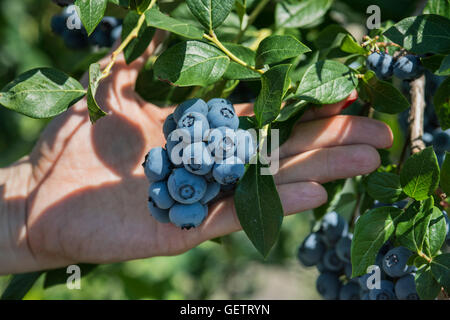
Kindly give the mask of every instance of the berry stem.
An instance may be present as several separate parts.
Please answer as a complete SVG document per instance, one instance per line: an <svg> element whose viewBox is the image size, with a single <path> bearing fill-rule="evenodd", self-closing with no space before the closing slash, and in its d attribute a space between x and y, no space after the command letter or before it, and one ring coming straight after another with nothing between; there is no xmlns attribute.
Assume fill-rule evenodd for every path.
<svg viewBox="0 0 450 320"><path fill-rule="evenodd" d="M264 71L256 68L248 64L236 56L225 47L220 41L217 37L213 30L210 35L204 34L203 37L214 44L226 54L230 59L239 64L247 68L260 74L264 74Z"/></svg>
<svg viewBox="0 0 450 320"><path fill-rule="evenodd" d="M145 12L149 10L155 5L156 1L157 0L152 0L149 5L147 9L141 14L137 23L130 33L117 49L112 52L111 56L110 61L103 71L102 72L101 80L109 76L111 72L111 70L115 63L117 58L133 39L137 38L140 30L145 21Z"/></svg>

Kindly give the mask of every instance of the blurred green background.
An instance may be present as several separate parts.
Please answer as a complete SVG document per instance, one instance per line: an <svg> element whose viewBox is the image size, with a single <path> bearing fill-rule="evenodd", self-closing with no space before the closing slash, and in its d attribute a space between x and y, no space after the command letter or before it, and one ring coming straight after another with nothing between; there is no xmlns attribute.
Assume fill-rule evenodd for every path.
<svg viewBox="0 0 450 320"><path fill-rule="evenodd" d="M63 284L43 291L42 277L27 295L26 299L237 299L320 299L314 288L317 274L316 268L304 269L295 260L297 246L310 230L313 219L311 212L307 212L286 218L279 241L267 259L263 260L242 232L225 237L220 245L210 241L186 253L175 257L161 257L101 266L82 279L82 290L68 290ZM60 38L51 33L50 24L51 16L62 10L49 0L0 0L0 89L19 74L32 68L46 66L57 68L79 78L93 54L97 56L103 55L106 51L71 51L65 48ZM29 153L40 133L49 121L31 119L0 107L0 167L6 166ZM365 1L338 0L324 22L309 33L307 37L313 37L328 24L347 21L346 27L356 33L364 33ZM369 4L381 4L384 19L391 18L398 19L408 14L411 6L392 5L392 1L373 0ZM396 134L401 135L395 118L386 118ZM9 277L0 277L0 292L6 287ZM124 11L116 8L113 15L123 16ZM400 143L393 147L398 152Z"/></svg>

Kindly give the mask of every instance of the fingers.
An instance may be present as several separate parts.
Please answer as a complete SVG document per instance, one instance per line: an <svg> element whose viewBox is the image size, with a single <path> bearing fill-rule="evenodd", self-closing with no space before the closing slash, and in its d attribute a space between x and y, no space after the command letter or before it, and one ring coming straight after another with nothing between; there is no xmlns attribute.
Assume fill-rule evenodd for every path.
<svg viewBox="0 0 450 320"><path fill-rule="evenodd" d="M314 107L306 112L302 117L300 121L308 121L316 119L324 118L339 114L341 111L356 101L358 97L358 93L355 89L346 99L337 103L318 107Z"/></svg>
<svg viewBox="0 0 450 320"><path fill-rule="evenodd" d="M383 122L364 117L338 115L333 117L301 123L297 124L289 140L280 147L280 158L283 158L307 151L321 148L325 148L342 145L362 144L366 144L376 148L389 148L393 142L393 134L389 127Z"/></svg>
<svg viewBox="0 0 450 320"><path fill-rule="evenodd" d="M370 173L378 168L380 164L380 158L378 153L375 148L367 145L353 145L349 146L340 146L309 151L284 159L279 162L279 172L274 176L276 184L283 184L301 181L314 181L319 183L323 183L339 179L347 178Z"/></svg>
<svg viewBox="0 0 450 320"><path fill-rule="evenodd" d="M297 182L299 183L286 184L277 186L283 208L286 215L297 213L318 207L327 201L327 192L321 185L314 182ZM234 202L232 198L227 198L214 205L210 206L209 216L198 232L203 237L202 241L221 236L240 230L241 227L235 211Z"/></svg>

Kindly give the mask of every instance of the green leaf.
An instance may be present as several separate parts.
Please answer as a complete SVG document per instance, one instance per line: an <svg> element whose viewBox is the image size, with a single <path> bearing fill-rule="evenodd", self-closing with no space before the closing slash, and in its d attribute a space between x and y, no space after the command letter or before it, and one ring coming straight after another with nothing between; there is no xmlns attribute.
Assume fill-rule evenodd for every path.
<svg viewBox="0 0 450 320"><path fill-rule="evenodd" d="M437 70L436 74L441 76L445 76L450 75L450 55L447 55L442 61L441 66L440 64L439 70Z"/></svg>
<svg viewBox="0 0 450 320"><path fill-rule="evenodd" d="M428 147L420 152L413 155L406 160L400 174L400 180L404 193L417 200L424 200L433 194L439 184L439 167L437 159L432 147Z"/></svg>
<svg viewBox="0 0 450 320"><path fill-rule="evenodd" d="M220 25L221 25L230 13L234 5L235 0L185 0L188 6L192 13L203 26L205 27L208 32L212 31Z"/></svg>
<svg viewBox="0 0 450 320"><path fill-rule="evenodd" d="M30 273L18 274L13 276L4 292L1 297L1 300L21 300L27 293L38 279L43 272L32 272Z"/></svg>
<svg viewBox="0 0 450 320"><path fill-rule="evenodd" d="M131 40L129 44L125 47L124 52L124 56L127 64L129 64L141 56L145 51L149 45L153 37L155 32L154 28L150 27L144 22L139 31L137 37ZM135 12L131 11L126 15L123 23L122 40L126 39L126 38L132 31L137 25L140 18L140 15Z"/></svg>
<svg viewBox="0 0 450 320"><path fill-rule="evenodd" d="M276 241L279 235L284 215L282 206L272 175L260 175L261 164L250 164L247 169L243 177L240 181L234 195L234 202L238 218L243 229L258 251L265 257L266 257Z"/></svg>
<svg viewBox="0 0 450 320"><path fill-rule="evenodd" d="M379 80L378 79L373 71L368 71L362 79L362 84L364 92L369 99L374 109L382 113L395 114L399 113L409 108L410 105L407 99L403 96L401 92L391 84L387 82Z"/></svg>
<svg viewBox="0 0 450 320"><path fill-rule="evenodd" d="M441 290L441 286L437 282L433 275L429 266L424 266L418 270L415 276L416 289L420 299L425 300L434 300L437 296Z"/></svg>
<svg viewBox="0 0 450 320"><path fill-rule="evenodd" d="M276 5L275 14L276 28L295 28L304 27L315 22L325 15L333 2L333 0L306 0L299 2L290 2L286 1L280 2Z"/></svg>
<svg viewBox="0 0 450 320"><path fill-rule="evenodd" d="M446 292L450 292L450 253L447 253L436 256L432 261L431 264L431 271L434 277L440 285L444 288Z"/></svg>
<svg viewBox="0 0 450 320"><path fill-rule="evenodd" d="M102 19L104 15L107 5L107 0L75 0L75 4L79 10L79 15L83 25L89 36L93 32Z"/></svg>
<svg viewBox="0 0 450 320"><path fill-rule="evenodd" d="M445 159L443 163L441 168L440 179L440 184L444 192L448 195L450 195L450 152L446 152Z"/></svg>
<svg viewBox="0 0 450 320"><path fill-rule="evenodd" d="M256 55L256 63L257 67L261 67L266 64L272 64L280 62L290 58L292 58L311 51L309 48L292 36L277 35L273 35L266 38L259 44Z"/></svg>
<svg viewBox="0 0 450 320"><path fill-rule="evenodd" d="M320 51L320 59L317 60L323 60L327 58L337 58L341 57L348 56L348 54L342 51L340 47L343 40L345 36L349 34L347 30L341 26L336 24L331 24L324 28L317 36L314 42L315 48Z"/></svg>
<svg viewBox="0 0 450 320"><path fill-rule="evenodd" d="M212 84L219 80L225 72L229 64L229 58L221 51L215 47L204 42L193 40L179 43L165 51L156 61L154 67L156 76L179 86L195 86L193 85L206 86Z"/></svg>
<svg viewBox="0 0 450 320"><path fill-rule="evenodd" d="M49 118L62 113L82 98L86 93L82 85L77 81L59 70L47 68L37 68L24 73L3 88L0 92L0 104L7 108L23 114L33 118Z"/></svg>
<svg viewBox="0 0 450 320"><path fill-rule="evenodd" d="M439 122L443 130L450 129L450 77L446 78L437 90L434 96L434 102L435 110L439 120Z"/></svg>
<svg viewBox="0 0 450 320"><path fill-rule="evenodd" d="M426 14L434 14L443 16L450 19L450 0L428 0L423 12Z"/></svg>
<svg viewBox="0 0 450 320"><path fill-rule="evenodd" d="M298 100L300 101L295 101L286 105L282 108L281 109L279 114L276 119L276 121L281 122L287 121L289 119L293 116L297 114L299 110L304 109L307 107L308 103L306 101Z"/></svg>
<svg viewBox="0 0 450 320"><path fill-rule="evenodd" d="M299 86L295 95L296 98L308 101L317 104L331 104L341 101L349 96L356 87L358 82L354 73L345 65L336 61L328 60L320 61L312 65L308 68L300 82Z"/></svg>
<svg viewBox="0 0 450 320"><path fill-rule="evenodd" d="M409 249L413 252L422 252L424 242L431 219L433 211L433 198L431 197L422 202L415 202L408 207L404 213L400 217L398 221L395 233L397 241L403 246Z"/></svg>
<svg viewBox="0 0 450 320"><path fill-rule="evenodd" d="M446 55L438 54L428 56L424 57L421 58L421 62L424 67L428 69L434 73L438 73L442 63Z"/></svg>
<svg viewBox="0 0 450 320"><path fill-rule="evenodd" d="M342 51L349 53L362 55L366 55L367 51L367 50L362 47L351 35L347 34L344 38L340 47Z"/></svg>
<svg viewBox="0 0 450 320"><path fill-rule="evenodd" d="M299 120L311 105L309 104L305 104L300 101L297 105L292 105L292 108L288 105L281 109L280 115L283 119L283 122L277 117L276 121L271 124L271 129L279 129L279 146L286 142L289 138L294 128ZM292 110L286 112L290 114L286 116L284 109L288 107Z"/></svg>
<svg viewBox="0 0 450 320"><path fill-rule="evenodd" d="M393 207L379 207L364 214L359 218L356 224L351 249L352 273L352 278L365 274L367 271L367 267L374 264L378 251L394 232L395 226L395 221L402 212L400 209Z"/></svg>
<svg viewBox="0 0 450 320"><path fill-rule="evenodd" d="M430 257L434 257L441 249L446 237L447 230L445 218L443 212L438 208L434 206L429 225L427 229L424 246L424 250L426 254Z"/></svg>
<svg viewBox="0 0 450 320"><path fill-rule="evenodd" d="M384 32L384 35L394 42L401 45L404 48L417 54L434 53L441 53L446 54L450 53L450 20L441 16L435 15L422 15L415 17L407 17Z"/></svg>
<svg viewBox="0 0 450 320"><path fill-rule="evenodd" d="M130 0L130 7L131 9L136 11L139 14L141 14L145 12L145 11L149 6L151 2L151 0Z"/></svg>
<svg viewBox="0 0 450 320"><path fill-rule="evenodd" d="M44 281L44 289L46 289L53 286L62 284L66 284L68 279L69 275L67 272L67 267L64 268L56 269L48 271L46 273ZM77 266L80 268L82 277L85 276L94 270L98 265L94 264L78 264Z"/></svg>
<svg viewBox="0 0 450 320"><path fill-rule="evenodd" d="M241 65L233 61L231 61L223 77L229 80L258 80L261 76L259 73ZM242 45L230 43L223 43L226 48L232 53L246 63L251 66L255 67L255 52L248 48Z"/></svg>
<svg viewBox="0 0 450 320"><path fill-rule="evenodd" d="M385 172L374 172L367 177L366 184L366 189L368 193L373 199L378 200L384 203L393 203L398 201L404 198L400 182L400 177L396 174Z"/></svg>
<svg viewBox="0 0 450 320"><path fill-rule="evenodd" d="M90 119L93 124L99 119L107 114L100 108L95 99L96 92L100 81L102 76L102 72L98 63L94 63L89 68L89 86L87 96L87 103Z"/></svg>
<svg viewBox="0 0 450 320"><path fill-rule="evenodd" d="M257 122L260 128L276 119L280 111L282 100L289 86L290 82L288 75L291 65L279 65L270 69L261 76L261 90L259 95L256 100L254 107L254 111Z"/></svg>
<svg viewBox="0 0 450 320"><path fill-rule="evenodd" d="M203 36L203 31L189 23L175 19L163 13L156 8L152 8L146 12L146 19L147 25L153 27L171 32L180 36L191 39L196 39L200 40Z"/></svg>

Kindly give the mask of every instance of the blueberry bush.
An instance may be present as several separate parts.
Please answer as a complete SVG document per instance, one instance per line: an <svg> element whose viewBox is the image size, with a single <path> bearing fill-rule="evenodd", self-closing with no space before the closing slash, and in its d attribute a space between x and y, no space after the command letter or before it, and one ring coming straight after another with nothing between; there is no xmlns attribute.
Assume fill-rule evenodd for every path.
<svg viewBox="0 0 450 320"><path fill-rule="evenodd" d="M57 116L86 96L91 125L107 115L96 101L96 92L100 82L109 77L118 55L123 53L128 64L137 59L149 45L157 29L165 31L165 40L141 71L134 88L145 99L161 106L178 105L173 114L167 117L163 130L168 144L149 151L143 162L145 174L149 180L148 203L150 214L161 223L172 223L193 233L207 216L208 204L224 194L233 194L237 216L247 237L262 256L267 256L280 236L284 213L272 176L260 173L268 166L261 151L272 144L272 132L277 128L281 145L288 139L294 126L308 109L338 102L346 98L356 89L360 97L344 113L377 118L391 125L398 123L396 136L401 143L388 150L379 150L383 165L369 175L326 183L329 202L314 210L310 233L299 246L297 256L303 266L317 268L320 274L316 283L318 293L325 299L448 299L450 292L450 240L448 219L450 184L450 5L448 0L398 1L393 5L386 1L318 0L54 0L60 11L46 21L60 43L71 50L90 53L70 75L55 68L44 67L25 70L0 91L0 106L32 118L47 119ZM22 297L42 273L15 276L4 293L3 298ZM364 24L371 13L365 9L373 2L380 4L383 23L374 27ZM254 101L254 117L237 117L232 103ZM46 287L65 281L60 270L45 271ZM86 88L77 80L84 70L88 72L90 85ZM110 62L103 70L96 61L107 54L111 56ZM190 133L189 142L181 141L176 134L180 131ZM181 161L172 158L176 147ZM372 286L378 274L380 282Z"/></svg>

